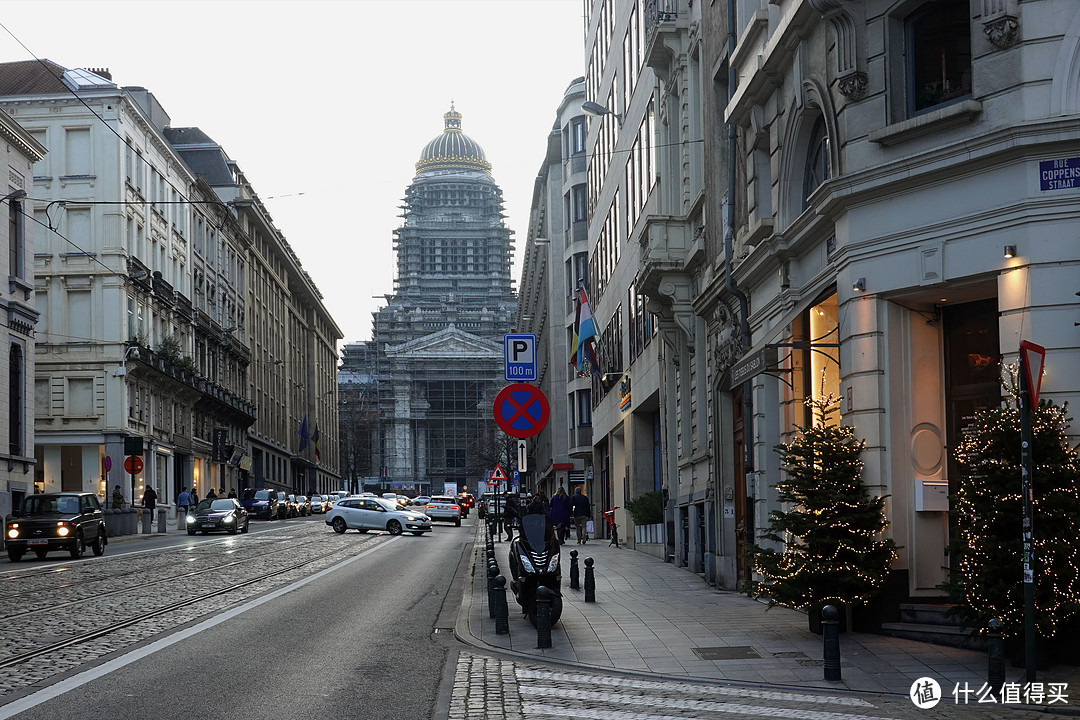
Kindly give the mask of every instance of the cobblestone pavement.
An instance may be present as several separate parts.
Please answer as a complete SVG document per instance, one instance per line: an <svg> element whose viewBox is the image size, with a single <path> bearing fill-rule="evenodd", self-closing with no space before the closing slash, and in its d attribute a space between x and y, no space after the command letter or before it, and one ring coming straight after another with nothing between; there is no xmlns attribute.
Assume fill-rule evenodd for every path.
<svg viewBox="0 0 1080 720"><path fill-rule="evenodd" d="M1033 712L1014 706L978 704L958 705L949 696L930 709L920 709L906 698L778 689L662 678L650 678L553 667L518 659L510 659L463 652L458 657L447 720L541 720L545 718L566 718L572 720L700 720L742 718L785 718L791 720L949 720L956 718L975 720L1012 720L1037 717Z"/></svg>
<svg viewBox="0 0 1080 720"><path fill-rule="evenodd" d="M0 705L26 692L29 687L68 674L83 664L176 630L203 616L225 610L317 572L355 554L360 547L383 541L381 535L334 534L322 522L288 525L265 532L225 537L218 540L203 538L184 545L152 552L44 562L35 565L11 563L0 578L0 617L5 629L0 641ZM63 644L92 630L111 630L69 646ZM54 650L23 660L19 656L55 646ZM109 544L114 553L121 543Z"/></svg>

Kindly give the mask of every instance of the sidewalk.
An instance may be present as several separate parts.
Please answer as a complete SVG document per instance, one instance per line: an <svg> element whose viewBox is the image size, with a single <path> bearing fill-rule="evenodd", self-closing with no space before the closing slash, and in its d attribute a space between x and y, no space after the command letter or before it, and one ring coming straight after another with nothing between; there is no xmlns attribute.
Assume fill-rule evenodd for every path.
<svg viewBox="0 0 1080 720"><path fill-rule="evenodd" d="M966 682L976 691L987 681L988 654L879 635L851 632L840 634L842 681L823 680L822 637L811 633L804 613L781 607L771 608L742 594L710 588L698 576L646 554L624 548L609 547L606 540L563 546L563 614L552 630L552 648L537 650L537 636L507 587L510 634L497 636L489 611L485 572L483 523L477 523L474 565L455 632L460 640L481 649L494 649L545 661L601 669L653 674L676 678L743 682L786 687L857 691L907 696L914 681L925 676L937 680L945 693ZM584 590L569 590L570 550L578 549L582 588L586 556L594 559L596 603L584 603ZM1069 708L1080 704L1080 667L1062 666L1038 673L1037 682L1068 682ZM508 542L494 544L500 570L509 575L507 564ZM1007 681L1024 684L1024 670L1006 666Z"/></svg>

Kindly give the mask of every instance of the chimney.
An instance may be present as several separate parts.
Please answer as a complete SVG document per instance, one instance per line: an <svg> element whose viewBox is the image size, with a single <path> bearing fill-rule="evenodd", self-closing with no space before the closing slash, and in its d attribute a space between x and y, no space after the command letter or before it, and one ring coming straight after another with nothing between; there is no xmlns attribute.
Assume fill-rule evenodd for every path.
<svg viewBox="0 0 1080 720"><path fill-rule="evenodd" d="M110 72L108 68L85 68L89 71L107 80L112 81L112 77Z"/></svg>

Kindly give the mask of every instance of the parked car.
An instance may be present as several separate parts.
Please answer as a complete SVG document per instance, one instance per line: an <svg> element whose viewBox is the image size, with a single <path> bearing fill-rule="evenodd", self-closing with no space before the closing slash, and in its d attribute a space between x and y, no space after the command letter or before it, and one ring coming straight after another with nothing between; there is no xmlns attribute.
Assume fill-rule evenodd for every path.
<svg viewBox="0 0 1080 720"><path fill-rule="evenodd" d="M277 491L278 505L278 519L286 519L296 516L295 503L290 500L290 495L282 491Z"/></svg>
<svg viewBox="0 0 1080 720"><path fill-rule="evenodd" d="M321 514L327 511L330 503L320 495L313 495L310 499L310 508L312 514Z"/></svg>
<svg viewBox="0 0 1080 720"><path fill-rule="evenodd" d="M295 499L298 512L301 517L310 516L312 513L312 508L310 500L305 496L301 495L297 495Z"/></svg>
<svg viewBox="0 0 1080 720"><path fill-rule="evenodd" d="M95 556L102 556L108 541L103 510L96 494L80 492L61 492L57 493L40 493L27 496L22 505L6 523L5 538L8 556L12 562L18 562L28 550L32 550L39 559L44 559L49 551L66 550L76 559L82 556L88 544L92 549Z"/></svg>
<svg viewBox="0 0 1080 720"><path fill-rule="evenodd" d="M430 496L426 495L421 495L412 499L412 505L424 507L431 500Z"/></svg>
<svg viewBox="0 0 1080 720"><path fill-rule="evenodd" d="M240 503L248 512L250 517L255 517L270 520L280 516L278 493L274 490L265 489L257 490L248 488L243 491Z"/></svg>
<svg viewBox="0 0 1080 720"><path fill-rule="evenodd" d="M441 520L451 522L460 527L462 517L461 510L456 498L449 496L433 496L425 507L425 514L433 520Z"/></svg>
<svg viewBox="0 0 1080 720"><path fill-rule="evenodd" d="M370 530L385 530L392 535L398 535L404 532L410 532L418 536L431 531L431 519L421 512L399 510L395 501L380 498L368 498L356 497L339 500L326 515L325 522L340 534L349 529L358 529L362 534Z"/></svg>
<svg viewBox="0 0 1080 720"><path fill-rule="evenodd" d="M202 500L194 511L188 513L186 520L186 527L188 535L194 535L198 532L205 534L211 532L224 531L234 535L238 532L247 533L249 529L249 522L248 511L235 498L219 498L211 500Z"/></svg>

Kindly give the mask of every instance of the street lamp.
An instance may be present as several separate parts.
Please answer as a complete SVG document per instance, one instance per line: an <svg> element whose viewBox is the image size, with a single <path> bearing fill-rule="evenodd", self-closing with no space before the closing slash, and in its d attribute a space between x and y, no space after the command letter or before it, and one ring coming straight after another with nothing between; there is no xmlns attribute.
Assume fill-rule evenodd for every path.
<svg viewBox="0 0 1080 720"><path fill-rule="evenodd" d="M120 365L113 373L114 377L122 377L126 376L126 363L129 358L137 360L140 359L139 347L133 345L126 349Z"/></svg>

